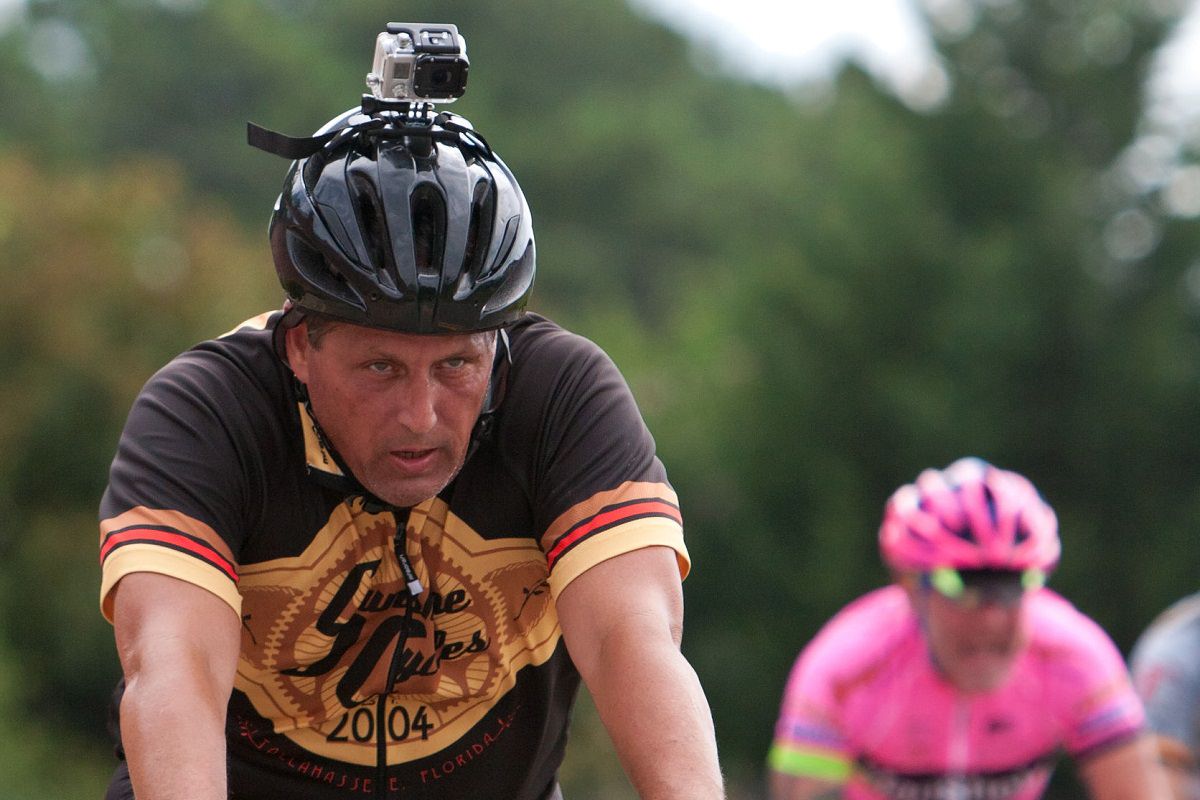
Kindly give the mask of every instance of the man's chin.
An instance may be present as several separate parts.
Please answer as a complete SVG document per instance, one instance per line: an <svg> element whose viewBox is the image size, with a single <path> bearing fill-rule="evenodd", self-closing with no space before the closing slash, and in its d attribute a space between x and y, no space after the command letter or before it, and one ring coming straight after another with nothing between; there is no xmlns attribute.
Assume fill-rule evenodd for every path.
<svg viewBox="0 0 1200 800"><path fill-rule="evenodd" d="M424 487L418 486L392 487L383 487L378 491L369 487L368 490L390 505L400 508L406 508L415 506L434 497L444 488L445 484L436 484L431 482Z"/></svg>
<svg viewBox="0 0 1200 800"><path fill-rule="evenodd" d="M377 476L362 481L365 488L378 498L393 506L402 508L411 507L434 497L451 482L454 475L434 474L436 475L409 476L398 478L391 476L381 479Z"/></svg>
<svg viewBox="0 0 1200 800"><path fill-rule="evenodd" d="M1005 683L1011 673L1013 662L1012 658L986 657L974 657L965 660L955 672L953 681L958 688L968 693L982 693L995 690Z"/></svg>

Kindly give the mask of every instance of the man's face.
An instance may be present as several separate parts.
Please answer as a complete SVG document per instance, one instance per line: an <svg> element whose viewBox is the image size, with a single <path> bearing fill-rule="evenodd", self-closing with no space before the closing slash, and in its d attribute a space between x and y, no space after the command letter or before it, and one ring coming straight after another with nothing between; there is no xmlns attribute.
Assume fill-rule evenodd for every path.
<svg viewBox="0 0 1200 800"><path fill-rule="evenodd" d="M911 591L912 600L923 623L933 659L942 675L958 689L970 693L991 691L1002 685L1009 676L1012 666L1027 644L1027 635L1024 610L1026 603L1024 593L1019 593L1002 601L991 599L982 602L968 603L953 599L926 585L914 587Z"/></svg>
<svg viewBox="0 0 1200 800"><path fill-rule="evenodd" d="M306 322L288 330L286 341L288 360L298 379L306 385L314 414L327 438L365 488L388 503L404 508L435 496L461 469L489 383L496 343L495 332L436 335L416 335L338 323L327 327L316 346L308 340Z"/></svg>

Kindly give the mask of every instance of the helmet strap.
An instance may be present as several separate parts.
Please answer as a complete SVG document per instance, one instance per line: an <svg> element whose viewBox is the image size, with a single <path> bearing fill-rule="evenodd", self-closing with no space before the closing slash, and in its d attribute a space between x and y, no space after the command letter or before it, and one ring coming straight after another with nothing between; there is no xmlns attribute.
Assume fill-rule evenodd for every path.
<svg viewBox="0 0 1200 800"><path fill-rule="evenodd" d="M429 104L386 101L364 94L361 107L362 115L342 127L309 137L294 137L271 130L252 122L247 121L247 144L265 152L293 160L309 158L324 148L336 138L364 134L389 138L425 137L431 140L447 140L467 143L487 153L489 157L495 156L486 140L462 118L449 112L432 113L434 108Z"/></svg>
<svg viewBox="0 0 1200 800"><path fill-rule="evenodd" d="M480 441L490 436L494 423L494 415L499 409L507 390L508 375L512 359L509 339L507 330L500 327L497 331L496 349L491 375L480 415L473 430L467 459L473 454Z"/></svg>

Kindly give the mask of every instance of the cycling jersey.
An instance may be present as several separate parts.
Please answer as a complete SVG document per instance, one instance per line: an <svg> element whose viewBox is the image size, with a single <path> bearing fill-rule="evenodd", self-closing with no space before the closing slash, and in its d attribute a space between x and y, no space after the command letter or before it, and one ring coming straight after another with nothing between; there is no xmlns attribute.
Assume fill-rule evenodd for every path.
<svg viewBox="0 0 1200 800"><path fill-rule="evenodd" d="M1195 768L1196 754L1200 752L1200 592L1176 602L1151 623L1136 643L1131 655L1131 667L1135 685L1145 705L1148 727L1159 736L1159 755L1170 764L1184 768Z"/></svg>
<svg viewBox="0 0 1200 800"><path fill-rule="evenodd" d="M1137 734L1143 722L1143 711L1128 679L1120 654L1102 629L1059 596L1044 588L1025 598L1025 622L1029 639L1004 684L989 693L969 694L957 690L936 671L918 619L903 589L893 585L861 597L834 617L800 655L788 681L769 759L771 768L783 773L845 783L845 797L855 800L898 798L905 800L1030 800L1044 791L1057 751L1064 749L1078 759Z"/></svg>
<svg viewBox="0 0 1200 800"><path fill-rule="evenodd" d="M593 344L533 314L510 329L511 357L505 399L457 477L438 496L407 510L388 507L366 494L326 443L271 343L276 313L181 355L152 378L133 406L101 505L102 609L111 620L111 589L122 576L139 570L165 574L204 588L226 601L242 621L242 647L227 722L230 797L242 799L553 797L578 676L563 643L553 601L574 578L604 559L647 546L664 545L675 550L682 575L689 569L677 501L627 386L612 362ZM390 665L397 671L394 691L385 689ZM421 584L415 597L405 587L414 576ZM416 573L406 576L397 547Z"/></svg>

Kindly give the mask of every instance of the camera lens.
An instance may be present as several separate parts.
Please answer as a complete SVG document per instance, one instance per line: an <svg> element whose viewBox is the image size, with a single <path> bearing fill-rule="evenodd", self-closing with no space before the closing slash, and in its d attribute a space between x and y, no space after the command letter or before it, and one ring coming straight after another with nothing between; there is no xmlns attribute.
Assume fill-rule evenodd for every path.
<svg viewBox="0 0 1200 800"><path fill-rule="evenodd" d="M465 88L468 68L465 60L457 58L431 57L423 57L417 61L413 83L414 92L418 97L447 99L461 96Z"/></svg>

